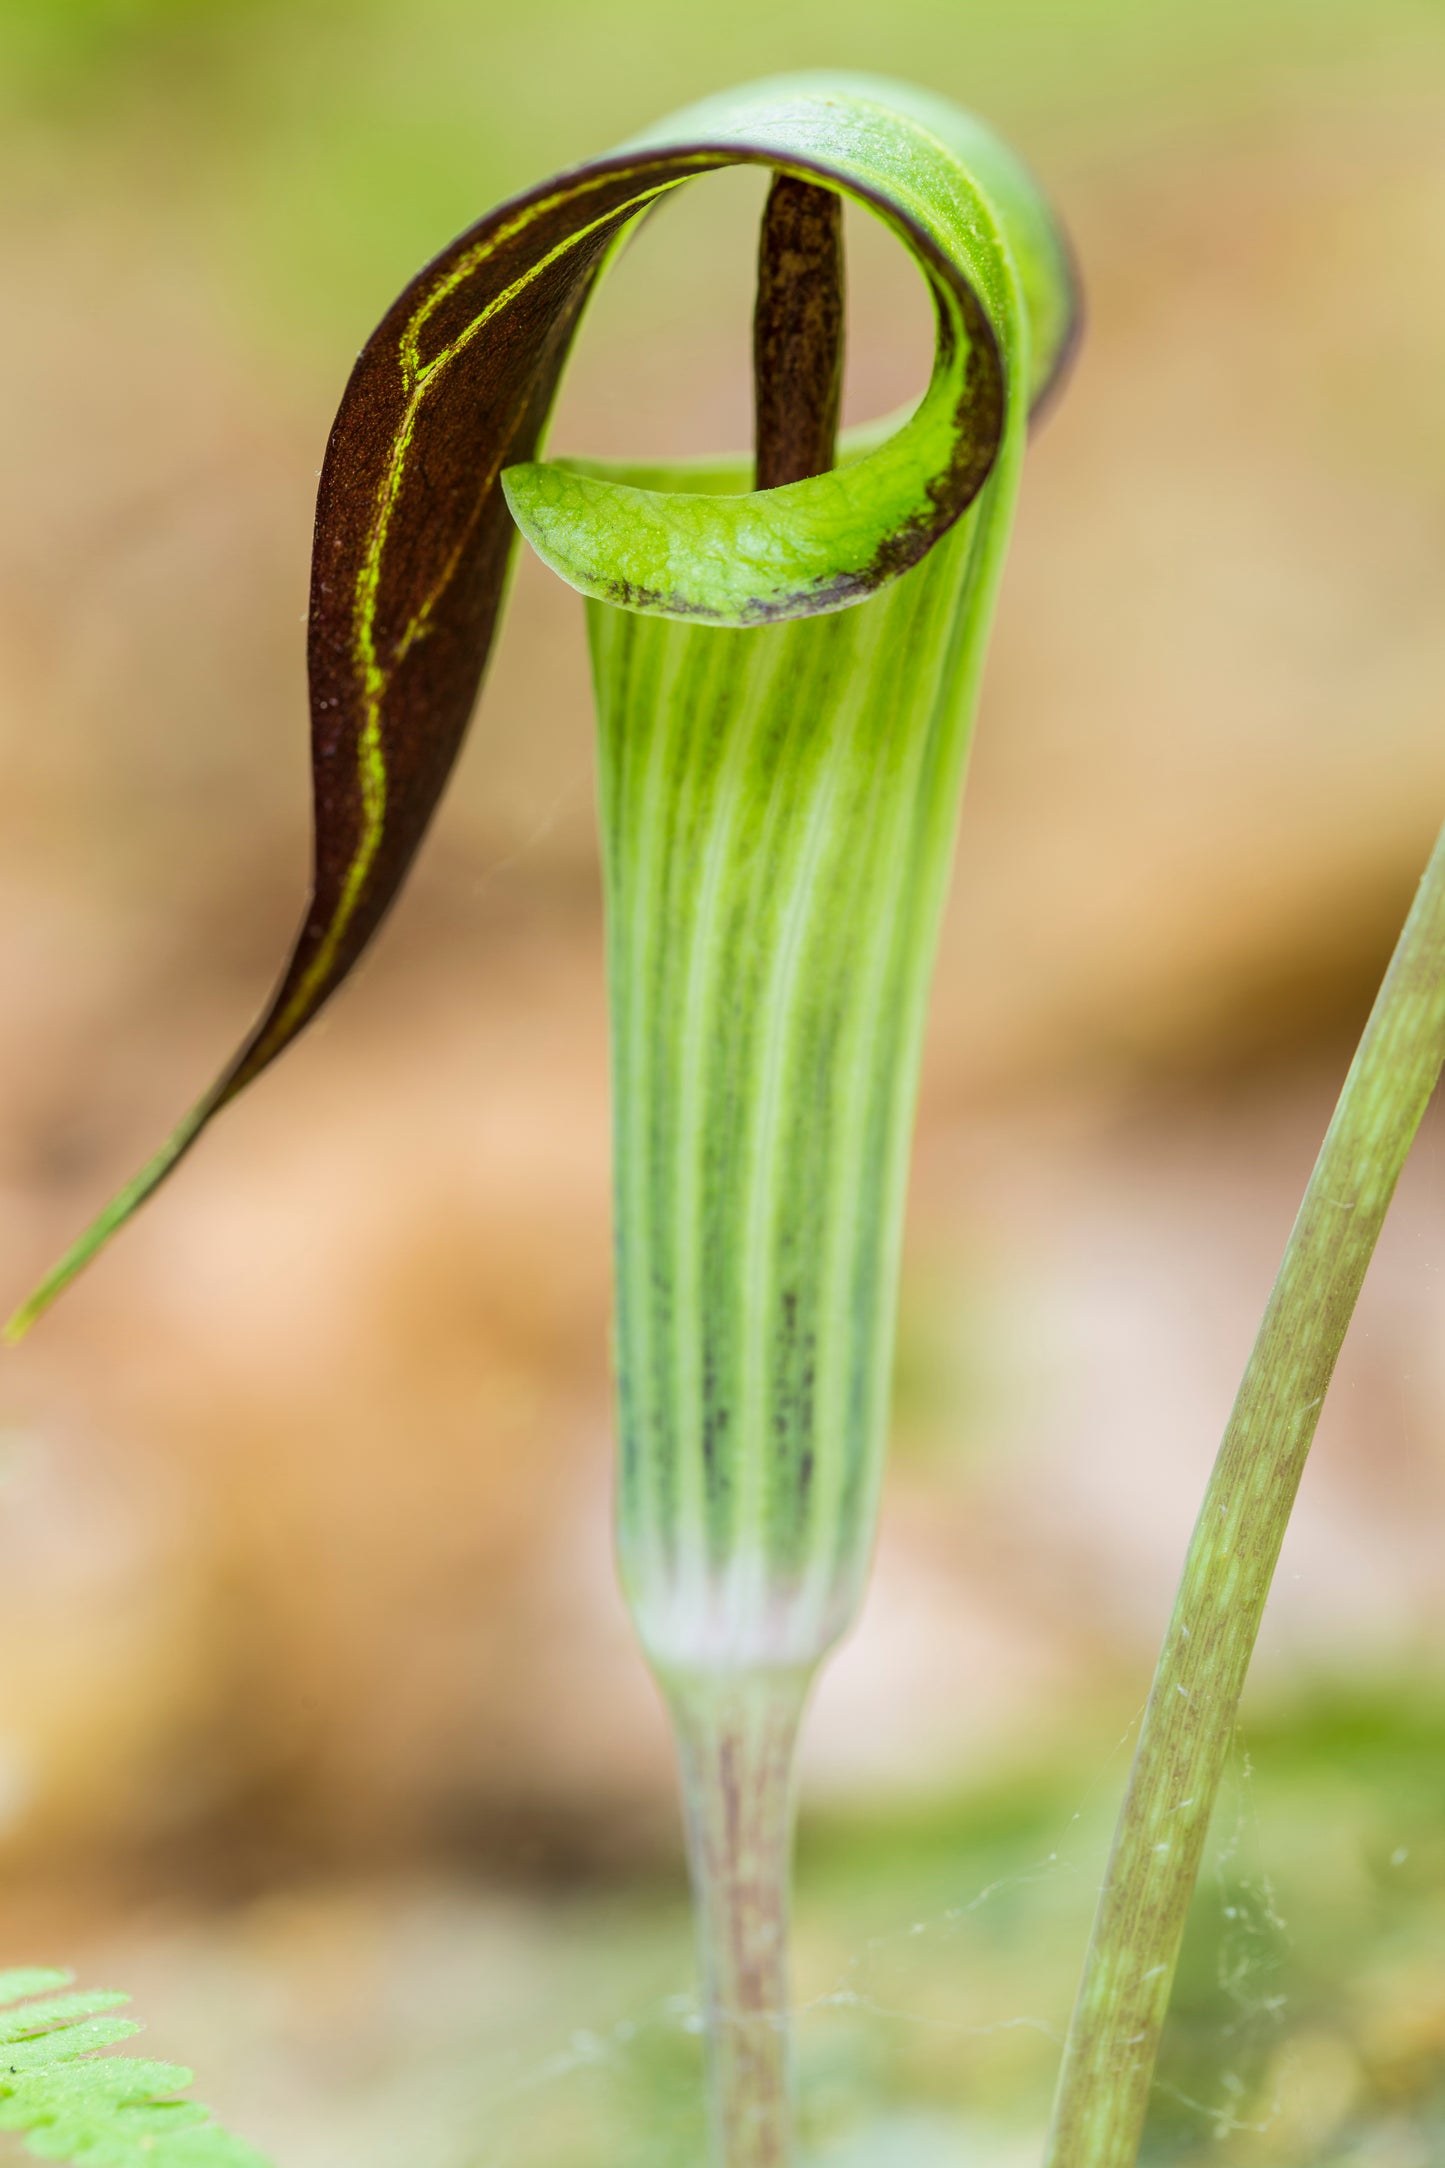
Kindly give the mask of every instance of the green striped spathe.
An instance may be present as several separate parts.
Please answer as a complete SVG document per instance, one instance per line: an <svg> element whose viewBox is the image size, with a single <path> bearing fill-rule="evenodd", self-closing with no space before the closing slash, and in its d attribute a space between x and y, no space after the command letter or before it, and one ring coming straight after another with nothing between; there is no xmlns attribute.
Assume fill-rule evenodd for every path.
<svg viewBox="0 0 1445 2168"><path fill-rule="evenodd" d="M643 1641L662 1672L816 1661L854 1614L870 1548L886 1418L903 1194L925 1006L981 661L1017 479L1022 429L1012 426L982 496L926 561L863 607L755 632L685 623L589 603L597 705L613 1054L621 1569Z"/></svg>

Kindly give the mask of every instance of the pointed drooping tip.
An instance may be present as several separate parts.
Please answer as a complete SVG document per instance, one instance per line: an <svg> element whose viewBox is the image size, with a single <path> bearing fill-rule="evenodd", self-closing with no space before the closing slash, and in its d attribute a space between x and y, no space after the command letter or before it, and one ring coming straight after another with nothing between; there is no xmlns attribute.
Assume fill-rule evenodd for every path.
<svg viewBox="0 0 1445 2168"><path fill-rule="evenodd" d="M145 1203L197 1137L213 1109L214 1095L210 1096L186 1118L161 1149L74 1242L26 1300L14 1312L0 1330L0 1345L16 1346L95 1257Z"/></svg>
<svg viewBox="0 0 1445 2168"><path fill-rule="evenodd" d="M116 1227L97 1221L67 1252L33 1292L14 1312L0 1329L0 1345L11 1347L18 1345L105 1243Z"/></svg>

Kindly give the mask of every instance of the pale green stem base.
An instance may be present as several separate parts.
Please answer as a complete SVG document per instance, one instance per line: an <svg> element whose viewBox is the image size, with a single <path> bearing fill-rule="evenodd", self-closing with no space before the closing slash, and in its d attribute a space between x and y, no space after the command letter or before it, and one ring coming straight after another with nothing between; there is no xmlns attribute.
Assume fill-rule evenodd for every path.
<svg viewBox="0 0 1445 2168"><path fill-rule="evenodd" d="M793 2155L787 1935L792 1842L794 1750L811 1672L786 1670L737 1677L670 1679L666 1687L678 1745L703 1987L713 2168L785 2168Z"/></svg>
<svg viewBox="0 0 1445 2168"><path fill-rule="evenodd" d="M1194 1883L1269 1587L1328 1384L1396 1184L1445 1059L1445 838L1441 833L1373 1009L1301 1207L1236 1400L1191 1544L1144 1720L1068 2039L1045 2168L1132 2168L1142 2133L1156 2056Z"/></svg>

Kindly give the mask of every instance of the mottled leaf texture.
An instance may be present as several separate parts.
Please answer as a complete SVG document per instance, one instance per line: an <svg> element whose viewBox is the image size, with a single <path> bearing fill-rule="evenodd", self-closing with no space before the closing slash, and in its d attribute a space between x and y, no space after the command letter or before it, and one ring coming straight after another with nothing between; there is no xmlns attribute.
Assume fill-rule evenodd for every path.
<svg viewBox="0 0 1445 2168"><path fill-rule="evenodd" d="M192 2083L192 2073L184 2067L126 2057L98 2056L96 2052L138 2032L136 2022L108 2014L128 2001L126 1995L107 1991L71 1993L69 1973L30 1969L0 1973L0 2132L20 2133L29 2151L51 2161L84 2164L84 2168L269 2168L262 2154L214 2122L201 2104L177 2097Z"/></svg>
<svg viewBox="0 0 1445 2168"><path fill-rule="evenodd" d="M16 1338L155 1188L211 1119L292 1042L354 967L395 898L451 773L494 637L517 512L539 552L583 591L650 613L735 625L764 624L860 604L922 559L978 494L998 453L1012 381L1006 351L1012 294L1021 292L1031 320L1026 395L1036 404L1057 377L1072 339L1072 289L1056 232L1026 175L991 133L939 99L870 78L822 76L778 80L701 104L637 140L501 206L460 237L407 287L364 348L343 397L324 460L315 527L309 638L314 810L314 885L295 949L270 1006L230 1066L154 1159L112 1203L9 1324ZM915 256L933 294L938 330L934 377L915 416L863 458L808 476L832 413L818 416L814 451L787 451L785 486L725 497L650 493L535 457L582 307L609 254L651 204L689 179L738 162L770 168L813 193L820 187L851 197L883 218ZM781 292L788 259L803 270L817 257L816 219L796 219L789 246L774 250L760 328L793 370L809 361L808 296Z"/></svg>

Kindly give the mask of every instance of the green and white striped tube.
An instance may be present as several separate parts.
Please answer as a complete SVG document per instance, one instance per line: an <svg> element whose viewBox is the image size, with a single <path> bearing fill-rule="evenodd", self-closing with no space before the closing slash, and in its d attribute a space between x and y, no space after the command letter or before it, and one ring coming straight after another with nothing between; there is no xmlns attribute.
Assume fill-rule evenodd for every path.
<svg viewBox="0 0 1445 2168"><path fill-rule="evenodd" d="M977 677L1020 445L1006 444L983 498L921 566L861 608L757 631L699 626L588 604L597 693L612 1028L621 1461L618 1515L623 1582L648 1656L664 1676L812 1665L841 1634L858 1608L871 1545L886 1423L902 1209L921 1035Z"/></svg>

